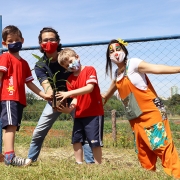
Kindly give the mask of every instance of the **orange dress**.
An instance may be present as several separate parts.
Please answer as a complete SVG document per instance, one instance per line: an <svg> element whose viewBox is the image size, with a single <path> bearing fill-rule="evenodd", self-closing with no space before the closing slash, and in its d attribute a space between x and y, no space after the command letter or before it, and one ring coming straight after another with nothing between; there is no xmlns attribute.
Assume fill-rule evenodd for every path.
<svg viewBox="0 0 180 180"><path fill-rule="evenodd" d="M149 170L156 170L156 166L157 156L161 159L164 170L168 175L171 175L177 178L180 178L180 163L177 150L176 149L173 142L170 128L168 120L166 114L164 110L164 106L158 97L156 93L147 76L146 75L147 85L147 90L141 90L134 86L128 78L126 74L121 80L116 82L117 88L122 101L125 107L126 114L127 116L134 134L136 151L138 155L138 158L142 166L143 167Z"/></svg>

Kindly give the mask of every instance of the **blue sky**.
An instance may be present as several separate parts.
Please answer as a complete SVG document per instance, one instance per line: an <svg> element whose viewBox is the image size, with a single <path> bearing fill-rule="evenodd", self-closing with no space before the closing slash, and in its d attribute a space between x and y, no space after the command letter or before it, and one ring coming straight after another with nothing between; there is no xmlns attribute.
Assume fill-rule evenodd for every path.
<svg viewBox="0 0 180 180"><path fill-rule="evenodd" d="M59 33L62 44L69 44L87 42L108 41L114 38L130 39L137 38L141 38L159 36L180 35L180 0L123 0L125 1L119 0L68 0L64 1L60 0L33 0L29 1L25 0L9 0L7 1L3 0L0 4L0 15L2 15L2 26L3 28L8 25L14 25L20 28L23 34L25 41L22 47L33 46L38 46L38 39L39 31L44 27L49 26L55 28ZM161 95L167 94L166 97L170 96L170 87L180 83L173 82L173 79L180 79L175 76L170 75L171 79L164 79L162 83L158 80L153 79L153 84L155 84L158 92ZM88 49L85 54L81 54L81 49L79 49L80 54L86 61L82 63L93 65L97 62L101 62L105 63L105 57L104 48L102 51L102 55L100 56L92 62L91 60L87 61L87 59L93 59L93 53L97 53L92 51L90 57ZM152 49L150 51L144 48L144 51L140 57L138 53L139 58L146 58L143 60L151 62L151 59L157 59L157 63L169 63L170 61L165 62L164 58L159 60L157 56L153 56ZM110 82L110 78L104 79L104 68L101 63L96 69L100 75L100 86L102 86L104 81L107 85L105 89L107 89ZM23 56L30 64L33 68L35 61L31 55L23 54ZM137 48L129 46L128 47L131 52L135 49L139 52ZM165 80L170 83L166 88L164 87ZM159 47L155 53L161 54ZM160 92L163 86L165 92ZM168 41L166 46L162 46L162 48L169 46ZM150 52L151 56L147 56ZM175 60L180 58L175 57ZM170 65L176 65L175 64L168 64ZM163 79L164 75L160 78ZM104 88L100 88L104 91ZM34 52L38 53L39 51Z"/></svg>
<svg viewBox="0 0 180 180"><path fill-rule="evenodd" d="M73 43L87 42L102 41L120 37L124 39L159 36L180 34L180 0L153 0L149 1L145 0L114 0L110 1L104 0L68 0L64 1L52 0L33 0L29 1L21 0L9 0L7 1L1 1L0 6L0 14L3 20L2 25L3 28L8 25L12 24L18 26L21 30L25 39L24 46L34 46L38 45L37 37L41 29L46 26L50 26L54 28L58 31L62 41L62 44Z"/></svg>

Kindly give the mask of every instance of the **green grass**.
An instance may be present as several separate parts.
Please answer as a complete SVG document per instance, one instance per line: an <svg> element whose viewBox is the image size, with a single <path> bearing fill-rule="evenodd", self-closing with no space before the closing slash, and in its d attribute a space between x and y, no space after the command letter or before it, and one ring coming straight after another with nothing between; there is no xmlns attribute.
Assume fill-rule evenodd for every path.
<svg viewBox="0 0 180 180"><path fill-rule="evenodd" d="M105 121L104 130L104 137L103 144L104 142L103 153L103 163L100 165L89 165L85 164L79 165L75 164L75 161L73 153L73 149L71 143L71 134L73 125L72 121L56 121L53 126L46 138L43 145L38 161L34 163L29 167L23 168L14 167L10 166L5 166L4 163L0 163L0 180L77 180L140 180L173 180L173 178L166 175L163 170L159 159L157 163L157 168L160 172L152 172L144 170L140 165L133 147L133 138L129 123L123 123L120 121L117 122L117 141L115 142L113 141L111 133L111 121ZM16 141L15 146L16 154L23 157L27 157L28 150L31 139L33 129L37 123L35 122L31 122L23 121L20 131L16 136ZM180 132L180 125L175 125L174 123L170 123L173 134L174 141L180 155L180 150L179 137L178 132ZM27 132L26 127L31 127L31 131Z"/></svg>
<svg viewBox="0 0 180 180"><path fill-rule="evenodd" d="M103 148L103 163L100 165L89 165L85 164L79 165L75 164L73 153L72 146L67 146L69 147L56 149L54 148L43 148L39 158L38 162L34 163L29 167L22 168L7 166L0 162L0 179L3 180L65 180L125 180L172 180L173 178L168 176L164 173L159 161L158 160L157 167L159 171L157 173L144 170L140 165L137 159L136 155L132 149L125 149L121 150L116 148ZM19 153L25 152L26 149L22 147L19 147L15 150Z"/></svg>

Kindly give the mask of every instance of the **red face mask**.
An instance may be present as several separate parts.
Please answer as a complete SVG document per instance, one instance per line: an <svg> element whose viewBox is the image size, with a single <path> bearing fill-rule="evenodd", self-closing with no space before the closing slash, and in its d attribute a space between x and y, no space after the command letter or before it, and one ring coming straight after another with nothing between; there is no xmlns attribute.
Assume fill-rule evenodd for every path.
<svg viewBox="0 0 180 180"><path fill-rule="evenodd" d="M53 42L48 42L46 43L42 43L41 46L44 51L50 54L55 52L57 50L58 44L57 42L51 43Z"/></svg>

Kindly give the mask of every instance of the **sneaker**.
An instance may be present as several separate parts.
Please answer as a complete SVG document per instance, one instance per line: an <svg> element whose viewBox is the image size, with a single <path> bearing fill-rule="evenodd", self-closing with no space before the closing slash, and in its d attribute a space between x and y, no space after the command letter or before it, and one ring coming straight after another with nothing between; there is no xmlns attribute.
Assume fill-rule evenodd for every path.
<svg viewBox="0 0 180 180"><path fill-rule="evenodd" d="M83 162L76 162L76 164L83 164Z"/></svg>
<svg viewBox="0 0 180 180"><path fill-rule="evenodd" d="M27 159L15 156L12 160L11 163L11 165L16 166L21 166L25 167L30 165L32 161L31 159Z"/></svg>
<svg viewBox="0 0 180 180"><path fill-rule="evenodd" d="M6 164L7 166L11 164L12 160L15 156L15 154L13 153L9 153L11 154L5 154L4 159L5 166Z"/></svg>

